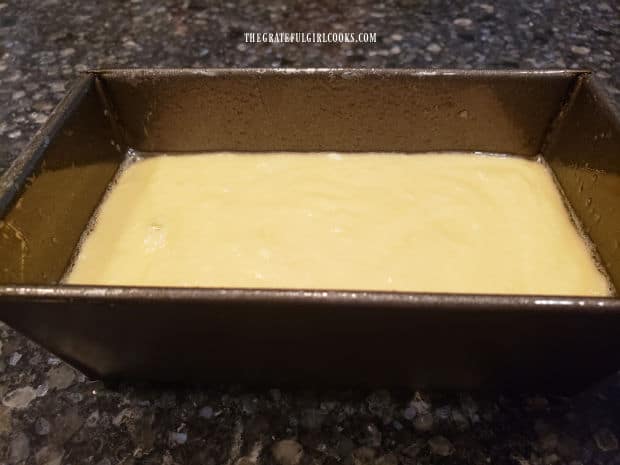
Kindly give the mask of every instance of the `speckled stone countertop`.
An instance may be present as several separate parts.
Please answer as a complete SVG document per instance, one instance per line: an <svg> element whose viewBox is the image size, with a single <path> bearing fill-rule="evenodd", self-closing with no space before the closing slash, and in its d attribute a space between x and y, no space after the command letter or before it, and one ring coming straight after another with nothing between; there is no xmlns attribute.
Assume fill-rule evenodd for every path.
<svg viewBox="0 0 620 465"><path fill-rule="evenodd" d="M121 386L112 390L88 379L4 325L0 329L0 463L15 464L252 464L256 463L305 464L411 464L440 463L505 464L620 464L620 377L615 376L587 392L571 398L402 391L328 391L267 389L258 391L236 386L165 390L144 386ZM0 172L7 167L46 119L77 72L93 67L284 67L321 67L592 68L617 101L620 97L620 4L616 1L535 0L527 2L504 0L489 4L460 0L391 0L377 3L362 0L355 6L333 0L292 2L274 7L251 1L231 2L199 0L120 1L0 0ZM377 44L333 45L284 45L244 44L243 33L264 31L377 32Z"/></svg>

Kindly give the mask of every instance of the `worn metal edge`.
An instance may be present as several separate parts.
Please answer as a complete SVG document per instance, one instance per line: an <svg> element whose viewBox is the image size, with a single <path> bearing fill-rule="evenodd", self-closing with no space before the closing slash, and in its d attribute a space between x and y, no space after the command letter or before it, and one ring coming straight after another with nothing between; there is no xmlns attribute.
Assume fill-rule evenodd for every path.
<svg viewBox="0 0 620 465"><path fill-rule="evenodd" d="M8 302L29 300L38 301L72 301L129 302L133 301L154 302L208 302L298 303L315 304L347 304L409 308L413 306L424 308L434 308L443 307L452 309L456 306L464 309L485 311L512 310L529 308L533 310L558 310L564 312L572 308L579 311L610 312L620 312L620 299L612 297L595 297L532 295L453 294L338 290L225 288L146 287L65 285L55 286L20 285L0 287L0 301Z"/></svg>
<svg viewBox="0 0 620 465"><path fill-rule="evenodd" d="M310 75L321 74L353 78L370 75L389 76L399 75L420 76L457 76L461 77L474 76L494 76L498 77L523 76L554 76L563 77L592 73L586 69L541 69L519 70L493 69L478 69L472 70L456 69L396 68L324 68L318 67L316 68L96 68L85 71L82 73L104 76L120 76L127 77L189 75L194 76L209 76L213 77L231 75Z"/></svg>

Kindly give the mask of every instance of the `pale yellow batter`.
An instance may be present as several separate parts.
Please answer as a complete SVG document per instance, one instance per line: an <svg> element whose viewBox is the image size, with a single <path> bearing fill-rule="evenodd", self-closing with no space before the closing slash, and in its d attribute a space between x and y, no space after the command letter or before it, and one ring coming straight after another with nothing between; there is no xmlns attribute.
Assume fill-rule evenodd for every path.
<svg viewBox="0 0 620 465"><path fill-rule="evenodd" d="M67 283L94 284L420 291L430 292L609 295L608 283L597 267L586 244L570 220L550 174L541 164L523 159L465 154L224 154L161 156L139 160L124 171L99 211L96 226L86 238Z"/></svg>

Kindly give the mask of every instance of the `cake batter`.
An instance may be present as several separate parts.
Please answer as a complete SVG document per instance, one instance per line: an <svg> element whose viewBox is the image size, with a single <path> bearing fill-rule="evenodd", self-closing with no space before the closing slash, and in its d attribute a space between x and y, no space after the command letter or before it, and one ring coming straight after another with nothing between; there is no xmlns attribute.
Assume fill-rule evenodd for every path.
<svg viewBox="0 0 620 465"><path fill-rule="evenodd" d="M291 153L257 154L220 153L147 157L130 165L121 173L99 210L94 228L86 237L66 282L84 284L219 287L333 289L465 293L607 295L611 292L606 278L598 269L591 252L570 219L552 177L541 163L520 158L466 154L295 154Z"/></svg>

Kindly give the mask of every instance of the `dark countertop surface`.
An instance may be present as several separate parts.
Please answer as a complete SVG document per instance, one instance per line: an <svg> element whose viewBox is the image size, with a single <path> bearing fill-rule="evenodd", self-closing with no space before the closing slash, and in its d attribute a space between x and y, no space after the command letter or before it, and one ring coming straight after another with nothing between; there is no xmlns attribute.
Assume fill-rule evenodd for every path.
<svg viewBox="0 0 620 465"><path fill-rule="evenodd" d="M253 390L238 386L172 389L125 385L111 389L81 375L44 350L2 324L0 334L0 463L15 464L242 464L265 463L395 464L454 463L495 464L620 464L620 376L615 376L575 397L375 390L332 391L271 389ZM526 2L504 1L481 3L459 0L393 0L376 3L364 0L350 6L333 0L289 2L274 7L252 1L160 0L65 1L61 0L0 0L0 172L6 168L46 119L78 72L93 67L430 67L479 68L591 68L618 102L620 95L620 4L616 1L537 0ZM378 43L349 45L244 44L243 33L275 31L346 32L377 32Z"/></svg>

